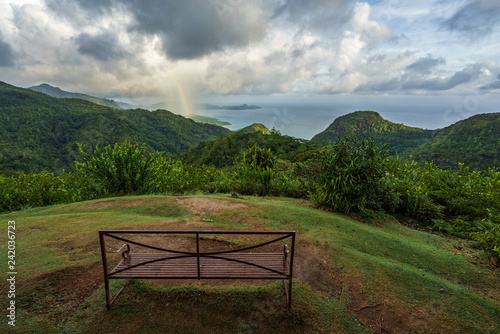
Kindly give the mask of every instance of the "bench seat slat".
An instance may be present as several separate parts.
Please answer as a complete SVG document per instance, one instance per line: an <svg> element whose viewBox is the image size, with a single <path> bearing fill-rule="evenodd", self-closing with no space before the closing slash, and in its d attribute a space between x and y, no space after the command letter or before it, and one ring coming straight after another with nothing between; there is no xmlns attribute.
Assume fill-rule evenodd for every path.
<svg viewBox="0 0 500 334"><path fill-rule="evenodd" d="M200 278L257 278L268 279L285 278L289 275L288 270L284 263L284 254L280 253L230 253L228 254L216 255L218 258L200 256ZM129 258L120 262L109 274L109 279L128 278L198 278L197 265L197 256L183 257L179 258L179 254L151 253L132 253ZM236 261L242 261L254 264L274 270L273 271ZM159 260L151 263L141 264L145 262ZM137 267L128 268L135 265Z"/></svg>

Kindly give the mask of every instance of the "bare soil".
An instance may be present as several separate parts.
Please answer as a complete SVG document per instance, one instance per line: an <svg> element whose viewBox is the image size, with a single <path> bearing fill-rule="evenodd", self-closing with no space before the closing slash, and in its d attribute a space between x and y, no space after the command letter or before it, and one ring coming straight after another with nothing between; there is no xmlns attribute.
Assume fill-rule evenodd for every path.
<svg viewBox="0 0 500 334"><path fill-rule="evenodd" d="M177 203L181 204L194 213L207 214L213 214L218 213L223 211L234 210L245 210L255 208L255 206L248 203L244 203L240 201L229 199L225 199L205 197L181 197L176 199Z"/></svg>

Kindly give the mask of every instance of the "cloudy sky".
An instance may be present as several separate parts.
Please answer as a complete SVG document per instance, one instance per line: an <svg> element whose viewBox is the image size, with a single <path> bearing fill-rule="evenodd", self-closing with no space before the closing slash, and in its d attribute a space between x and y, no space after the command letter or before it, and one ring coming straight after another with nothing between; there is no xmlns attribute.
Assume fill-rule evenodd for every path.
<svg viewBox="0 0 500 334"><path fill-rule="evenodd" d="M132 100L152 96L173 100L181 94L192 97L209 96L349 97L355 98L388 97L453 98L472 109L486 100L498 103L500 92L500 0L380 0L358 1L336 0L191 0L1 0L0 5L0 80L19 86L26 87L46 82L66 90Z"/></svg>

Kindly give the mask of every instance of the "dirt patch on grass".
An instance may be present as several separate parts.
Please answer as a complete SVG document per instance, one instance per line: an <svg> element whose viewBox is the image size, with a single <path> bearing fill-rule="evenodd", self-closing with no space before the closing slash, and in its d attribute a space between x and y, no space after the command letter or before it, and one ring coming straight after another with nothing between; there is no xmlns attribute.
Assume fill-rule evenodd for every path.
<svg viewBox="0 0 500 334"><path fill-rule="evenodd" d="M177 219L165 219L155 222L146 224L136 225L131 225L126 227L126 229L135 230L206 230L223 229L213 225L209 223L193 220Z"/></svg>
<svg viewBox="0 0 500 334"><path fill-rule="evenodd" d="M296 247L294 263L294 278L306 283L314 290L326 297L333 295L338 288L328 264L329 257L328 252L323 248L305 243L301 243Z"/></svg>
<svg viewBox="0 0 500 334"><path fill-rule="evenodd" d="M111 199L113 200L107 200L90 203L86 205L87 208L94 209L101 209L106 208L112 206L117 203L117 200L115 199Z"/></svg>
<svg viewBox="0 0 500 334"><path fill-rule="evenodd" d="M250 209L256 207L250 204L235 200L205 197L181 197L176 199L177 203L178 203L184 206L194 213L207 214L213 214L218 213L223 211L234 210L245 210Z"/></svg>

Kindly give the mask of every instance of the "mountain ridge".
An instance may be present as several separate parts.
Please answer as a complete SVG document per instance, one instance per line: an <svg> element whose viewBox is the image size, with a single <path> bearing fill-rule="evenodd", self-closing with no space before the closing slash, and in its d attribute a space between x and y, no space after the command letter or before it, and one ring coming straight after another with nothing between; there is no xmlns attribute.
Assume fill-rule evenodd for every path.
<svg viewBox="0 0 500 334"><path fill-rule="evenodd" d="M97 97L81 93L69 92L61 89L57 87L52 86L46 83L43 83L37 86L33 86L28 88L29 89L43 93L56 98L76 98L85 100L101 105L114 108L121 108L119 104L115 101L111 99Z"/></svg>
<svg viewBox="0 0 500 334"><path fill-rule="evenodd" d="M492 113L478 114L457 122L442 129L438 130L430 141L408 152L407 155L413 159L420 162L427 161L432 161L438 166L445 169L458 169L458 163L462 163L474 170L484 170L490 167L500 167L500 112Z"/></svg>
<svg viewBox="0 0 500 334"><path fill-rule="evenodd" d="M3 171L31 171L38 172L45 170L59 173L73 168L79 154L76 141L89 147L110 145L126 140L137 145L144 143L152 150L164 151L166 155L178 154L186 151L191 147L202 141L215 139L222 135L230 133L228 129L214 125L198 123L165 110L148 111L143 109L125 110L99 105L79 98L55 98L46 94L0 82L0 165Z"/></svg>

